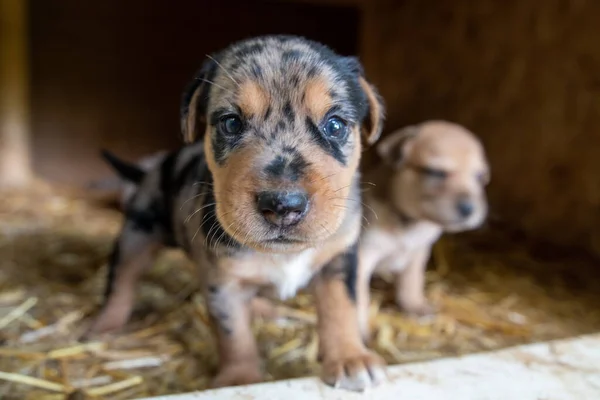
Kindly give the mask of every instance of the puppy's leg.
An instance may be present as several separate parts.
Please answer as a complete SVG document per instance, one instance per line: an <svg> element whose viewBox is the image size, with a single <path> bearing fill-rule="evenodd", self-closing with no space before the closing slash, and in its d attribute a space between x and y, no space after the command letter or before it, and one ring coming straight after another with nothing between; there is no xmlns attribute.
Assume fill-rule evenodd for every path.
<svg viewBox="0 0 600 400"><path fill-rule="evenodd" d="M117 330L123 327L129 318L133 307L137 283L142 272L151 265L157 252L161 247L160 242L151 234L133 229L130 225L126 225L121 235L115 242L109 262L109 270L103 308L89 330L88 334L101 333Z"/></svg>
<svg viewBox="0 0 600 400"><path fill-rule="evenodd" d="M207 287L207 305L217 336L219 355L219 371L213 382L212 387L222 387L248 384L262 381L262 374L260 370L260 360L256 343L250 324L250 307L249 303L253 294L244 290L236 282L229 282L225 285L211 284Z"/></svg>
<svg viewBox="0 0 600 400"><path fill-rule="evenodd" d="M369 317L370 295L370 283L373 272L376 268L379 257L376 251L371 250L368 246L361 246L359 250L359 261L356 286L358 321L361 334L364 341L368 342L370 338L370 324Z"/></svg>
<svg viewBox="0 0 600 400"><path fill-rule="evenodd" d="M264 297L257 296L253 298L250 304L251 313L252 319L274 320L281 316L279 310L278 305L269 299Z"/></svg>
<svg viewBox="0 0 600 400"><path fill-rule="evenodd" d="M424 316L433 314L435 310L428 302L424 294L425 278L425 272L430 253L430 247L425 247L417 252L412 259L404 269L396 275L396 301L400 308L408 314L416 316Z"/></svg>
<svg viewBox="0 0 600 400"><path fill-rule="evenodd" d="M382 358L367 349L362 340L359 327L356 301L358 256L357 255L357 246L353 246L348 252L338 255L327 265L323 269L316 278L314 286L318 317L318 330L320 342L320 354L323 364L322 378L327 383L334 386L357 391L361 391L384 380L385 374L383 367L385 363Z"/></svg>

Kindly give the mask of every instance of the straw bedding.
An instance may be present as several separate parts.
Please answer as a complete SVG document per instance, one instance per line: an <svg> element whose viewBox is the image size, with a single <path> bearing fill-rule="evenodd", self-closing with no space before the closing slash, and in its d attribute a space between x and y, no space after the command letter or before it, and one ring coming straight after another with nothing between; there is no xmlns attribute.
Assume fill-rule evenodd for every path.
<svg viewBox="0 0 600 400"><path fill-rule="evenodd" d="M121 221L121 214L66 190L40 184L28 190L3 193L0 202L0 399L125 399L206 389L216 365L215 347L207 322L206 309L195 285L193 270L183 255L175 251L164 253L141 283L135 315L124 333L84 343L77 340L99 304L104 281L106 257ZM511 345L600 331L600 285L589 260L576 254L552 253L544 246L532 251L525 241L497 230L483 230L477 233L445 237L436 247L427 276L429 297L441 312L435 317L419 320L408 319L395 309L390 285L383 280L373 282L374 347L391 363L402 363L494 349ZM314 305L309 294L303 293L279 307L282 318L275 320L257 320L254 324L269 380L281 379L318 374Z"/></svg>

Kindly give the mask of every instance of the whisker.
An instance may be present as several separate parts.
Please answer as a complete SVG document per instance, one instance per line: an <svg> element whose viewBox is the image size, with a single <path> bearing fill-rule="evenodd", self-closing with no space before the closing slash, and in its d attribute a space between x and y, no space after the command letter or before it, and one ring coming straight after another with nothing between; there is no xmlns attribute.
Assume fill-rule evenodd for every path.
<svg viewBox="0 0 600 400"><path fill-rule="evenodd" d="M206 236L204 246L210 249L210 246L208 246L208 241L214 228L219 226L220 224L220 222L218 218L215 213L215 221L209 230ZM224 213L223 216L230 214L230 213L234 211L229 211L231 212ZM214 230L213 236L214 235L216 235L217 230ZM211 241L212 243L212 238Z"/></svg>
<svg viewBox="0 0 600 400"><path fill-rule="evenodd" d="M208 217L212 214L215 214L216 216L216 209L213 211L209 212L209 213L204 215L202 219L204 220L199 226L196 231L192 238L191 243L193 243L195 239L195 238L204 224L210 219L206 217Z"/></svg>
<svg viewBox="0 0 600 400"><path fill-rule="evenodd" d="M248 243L248 239L253 232L255 227L251 226L249 227L251 228L246 231L246 235L242 241L242 243L245 247Z"/></svg>
<svg viewBox="0 0 600 400"><path fill-rule="evenodd" d="M208 207L218 204L215 202L204 205L193 212L185 219L184 224L188 224L191 219L191 218L199 212Z"/></svg>
<svg viewBox="0 0 600 400"><path fill-rule="evenodd" d="M332 236L332 234L326 227L323 223L319 223L322 228L330 235L328 236Z"/></svg>
<svg viewBox="0 0 600 400"><path fill-rule="evenodd" d="M204 195L207 195L211 193L217 193L209 189L206 190L196 194L185 200L182 204L180 208L181 211L183 208L188 202Z"/></svg>
<svg viewBox="0 0 600 400"><path fill-rule="evenodd" d="M342 205L334 204L332 206L340 208L347 210L351 210L347 207ZM368 219L365 215L361 215L362 219L364 219L367 224L370 225L370 223Z"/></svg>
<svg viewBox="0 0 600 400"><path fill-rule="evenodd" d="M337 199L347 201L351 201L358 202L374 214L376 219L378 219L377 213L376 213L372 207L357 199L348 198L340 197L333 197L328 199L329 200L333 200Z"/></svg>
<svg viewBox="0 0 600 400"><path fill-rule="evenodd" d="M214 82L204 78L198 78L196 79L210 84L223 90L229 93L230 94L235 96L235 93L232 91Z"/></svg>
<svg viewBox="0 0 600 400"><path fill-rule="evenodd" d="M209 194L210 192L210 190L206 190L199 193L197 193L189 198L190 199L185 199L185 200L182 204L181 202L181 206L178 210L182 210L185 205L191 201L198 198L198 197Z"/></svg>
<svg viewBox="0 0 600 400"><path fill-rule="evenodd" d="M351 186L353 185L351 184L344 186L338 189L333 191L333 193L336 193L342 190Z"/></svg>
<svg viewBox="0 0 600 400"><path fill-rule="evenodd" d="M217 250L217 246L224 235L226 234L227 230L231 228L235 222L235 220L226 228L228 229L223 229L223 231L219 237L215 242L215 246L214 246L213 250ZM212 241L211 239L211 244L209 244L209 249L212 245ZM214 236L217 234L215 233L216 234L212 236ZM214 237L213 238L214 240Z"/></svg>
<svg viewBox="0 0 600 400"><path fill-rule="evenodd" d="M327 199L328 201L332 200L336 200L349 201L347 200L353 201L357 201L357 200L347 197L332 197Z"/></svg>
<svg viewBox="0 0 600 400"><path fill-rule="evenodd" d="M195 239L195 238L204 224L209 221L210 217L213 216L216 218L216 209L212 211L204 215L203 214L202 220L204 221L200 224L191 240L192 244ZM229 214L227 213L223 214L225 215Z"/></svg>
<svg viewBox="0 0 600 400"><path fill-rule="evenodd" d="M202 181L197 181L192 184L192 186L194 186L202 184L213 186L214 186L214 183L210 182Z"/></svg>
<svg viewBox="0 0 600 400"><path fill-rule="evenodd" d="M376 219L378 219L378 216L374 209L370 206L366 204L363 202L361 202L362 205L373 213Z"/></svg>
<svg viewBox="0 0 600 400"><path fill-rule="evenodd" d="M214 228L218 226L220 224L218 220L218 219L215 218L215 220L211 226L205 238L204 245L204 247L209 248L208 243L209 239Z"/></svg>
<svg viewBox="0 0 600 400"><path fill-rule="evenodd" d="M194 195L183 202L180 208L180 211L184 209L182 208L190 201L199 197L203 195L207 195L211 193L211 191L213 195L218 194L217 192L213 191L210 189L207 190L202 192ZM225 194L230 193L230 191L226 191ZM212 204L215 204L216 206L216 202Z"/></svg>
<svg viewBox="0 0 600 400"><path fill-rule="evenodd" d="M183 210L184 206L189 202L202 196L206 194L206 193L202 192L204 193L199 193L185 200L182 204L180 208L180 211Z"/></svg>
<svg viewBox="0 0 600 400"><path fill-rule="evenodd" d="M252 236L258 236L254 234L260 227L260 225L258 224L252 224L250 229L248 230L244 239L245 246L248 242L248 238ZM256 243L257 243L261 241L261 238L257 238L259 239L252 241Z"/></svg>
<svg viewBox="0 0 600 400"><path fill-rule="evenodd" d="M310 181L309 183L311 184L317 182L319 182L326 179L331 177L337 174L339 174L339 171L338 173L334 173L330 175L314 180Z"/></svg>
<svg viewBox="0 0 600 400"><path fill-rule="evenodd" d="M227 241L226 247L230 247L234 242L234 241L238 239L233 238L236 236L241 228L239 225L234 231L232 235L229 236L228 243Z"/></svg>
<svg viewBox="0 0 600 400"><path fill-rule="evenodd" d="M351 183L351 184L344 186L338 189L333 191L333 193L335 193L339 192L339 191L349 187L353 185L355 183ZM361 181L357 183L360 185L367 184L369 185L376 186L375 183L365 181ZM365 190L369 190L367 189L362 189Z"/></svg>
<svg viewBox="0 0 600 400"><path fill-rule="evenodd" d="M211 56L207 54L206 57L207 57L217 64L227 75L239 88L240 86L240 85L233 77L216 59Z"/></svg>

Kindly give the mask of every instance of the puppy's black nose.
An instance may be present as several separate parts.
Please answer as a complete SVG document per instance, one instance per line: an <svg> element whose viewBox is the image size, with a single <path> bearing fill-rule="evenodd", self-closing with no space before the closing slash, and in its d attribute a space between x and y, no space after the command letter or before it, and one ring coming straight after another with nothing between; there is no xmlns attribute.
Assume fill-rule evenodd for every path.
<svg viewBox="0 0 600 400"><path fill-rule="evenodd" d="M473 214L475 208L473 203L471 200L467 199L462 199L458 201L457 206L457 210L461 218L467 218Z"/></svg>
<svg viewBox="0 0 600 400"><path fill-rule="evenodd" d="M263 215L266 220L272 224L284 227L294 225L302 220L308 207L308 199L306 194L301 192L280 192L268 191L259 193L257 197L257 204L259 212Z"/></svg>

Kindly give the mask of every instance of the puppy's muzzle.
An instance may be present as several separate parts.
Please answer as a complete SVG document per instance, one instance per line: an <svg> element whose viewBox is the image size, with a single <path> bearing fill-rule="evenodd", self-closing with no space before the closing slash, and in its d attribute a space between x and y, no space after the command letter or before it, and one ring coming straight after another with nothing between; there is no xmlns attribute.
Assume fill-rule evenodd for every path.
<svg viewBox="0 0 600 400"><path fill-rule="evenodd" d="M273 225L281 227L288 227L299 223L304 217L309 207L308 199L306 194L302 192L289 192L268 191L257 194L257 204L258 210L267 222Z"/></svg>
<svg viewBox="0 0 600 400"><path fill-rule="evenodd" d="M462 198L464 199L459 199L456 205L456 209L458 214L462 219L466 219L470 217L474 212L475 210L475 206L472 200L468 198Z"/></svg>

